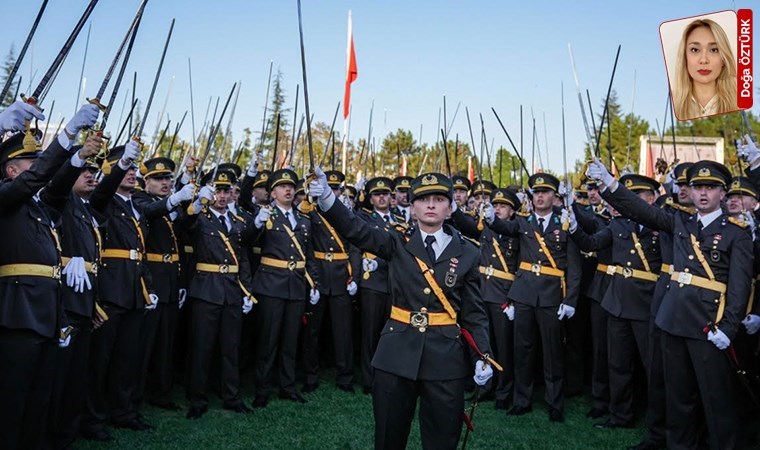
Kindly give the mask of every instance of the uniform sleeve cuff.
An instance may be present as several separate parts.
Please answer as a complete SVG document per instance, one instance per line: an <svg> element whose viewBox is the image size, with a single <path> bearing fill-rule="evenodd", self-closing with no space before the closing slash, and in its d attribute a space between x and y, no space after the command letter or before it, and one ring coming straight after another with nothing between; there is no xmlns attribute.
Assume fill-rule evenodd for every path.
<svg viewBox="0 0 760 450"><path fill-rule="evenodd" d="M77 151L78 152L74 152L70 160L72 166L79 168L81 168L85 166L86 160L81 159L79 156L79 152Z"/></svg>
<svg viewBox="0 0 760 450"><path fill-rule="evenodd" d="M331 191L328 197L324 199L319 198L318 203L319 208L323 211L328 211L333 205L336 199L336 198L333 192Z"/></svg>
<svg viewBox="0 0 760 450"><path fill-rule="evenodd" d="M72 146L72 142L71 141L68 137L65 132L61 131L58 135L57 139L59 144L65 149L70 151Z"/></svg>

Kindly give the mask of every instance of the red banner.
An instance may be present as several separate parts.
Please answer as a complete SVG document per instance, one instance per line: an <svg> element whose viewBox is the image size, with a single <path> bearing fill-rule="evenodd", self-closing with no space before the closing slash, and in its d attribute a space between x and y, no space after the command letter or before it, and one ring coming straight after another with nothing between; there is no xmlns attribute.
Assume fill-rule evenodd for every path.
<svg viewBox="0 0 760 450"><path fill-rule="evenodd" d="M752 61L753 57L752 52L753 48L752 43L752 9L739 9L737 12L737 101L739 109L748 109L752 107L753 101L753 66Z"/></svg>

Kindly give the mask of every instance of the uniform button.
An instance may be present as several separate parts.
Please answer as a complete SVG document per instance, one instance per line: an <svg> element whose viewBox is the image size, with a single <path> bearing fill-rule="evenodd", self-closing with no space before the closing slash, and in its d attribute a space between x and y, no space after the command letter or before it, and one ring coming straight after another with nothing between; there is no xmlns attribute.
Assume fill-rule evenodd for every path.
<svg viewBox="0 0 760 450"><path fill-rule="evenodd" d="M685 268L684 271L684 272L688 273L689 272L689 268Z"/></svg>
<svg viewBox="0 0 760 450"><path fill-rule="evenodd" d="M719 303L719 299L716 298L714 301L714 303L718 304Z"/></svg>
<svg viewBox="0 0 760 450"><path fill-rule="evenodd" d="M331 240L335 240L334 237L331 236L330 238Z"/></svg>
<svg viewBox="0 0 760 450"><path fill-rule="evenodd" d="M689 255L688 258L689 260L693 260L694 259L694 255Z"/></svg>
<svg viewBox="0 0 760 450"><path fill-rule="evenodd" d="M630 267L631 266L631 262L626 262L626 265Z"/></svg>
<svg viewBox="0 0 760 450"><path fill-rule="evenodd" d="M538 253L543 253L543 250L541 249L537 250L540 252Z"/></svg>
<svg viewBox="0 0 760 450"><path fill-rule="evenodd" d="M331 246L329 249L331 252L334 251L334 250Z"/></svg>
<svg viewBox="0 0 760 450"><path fill-rule="evenodd" d="M226 263L229 261L226 259L224 259L224 262Z"/></svg>
<svg viewBox="0 0 760 450"><path fill-rule="evenodd" d="M431 292L430 288L427 287L423 289L423 293L426 295L429 295Z"/></svg>
<svg viewBox="0 0 760 450"><path fill-rule="evenodd" d="M395 329L392 327L390 327L389 330L392 331Z"/></svg>
<svg viewBox="0 0 760 450"><path fill-rule="evenodd" d="M631 254L635 254L635 250L633 249L631 249L630 252Z"/></svg>
<svg viewBox="0 0 760 450"><path fill-rule="evenodd" d="M498 256L496 254L492 254L492 258L496 258Z"/></svg>

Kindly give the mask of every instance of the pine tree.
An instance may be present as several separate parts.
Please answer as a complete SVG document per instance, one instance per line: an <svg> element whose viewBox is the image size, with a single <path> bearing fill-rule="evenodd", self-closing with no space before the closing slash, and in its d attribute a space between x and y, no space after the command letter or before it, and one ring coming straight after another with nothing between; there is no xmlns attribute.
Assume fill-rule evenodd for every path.
<svg viewBox="0 0 760 450"><path fill-rule="evenodd" d="M10 49L0 69L0 88L6 84L9 78L14 65L15 65L16 59L15 50L13 45L11 45ZM0 99L0 108L4 108L13 103L15 91L13 86L10 87L4 98Z"/></svg>
<svg viewBox="0 0 760 450"><path fill-rule="evenodd" d="M280 114L279 133L277 151L278 155L277 158L281 159L290 141L287 134L284 130L288 129L289 108L285 108L286 97L285 96L285 91L282 85L282 79L283 75L279 67L274 78L272 89L272 95L269 107L267 112L268 114L266 132L263 140L264 144L262 150L265 161L269 161L269 165L274 154L274 142L277 131L277 118Z"/></svg>

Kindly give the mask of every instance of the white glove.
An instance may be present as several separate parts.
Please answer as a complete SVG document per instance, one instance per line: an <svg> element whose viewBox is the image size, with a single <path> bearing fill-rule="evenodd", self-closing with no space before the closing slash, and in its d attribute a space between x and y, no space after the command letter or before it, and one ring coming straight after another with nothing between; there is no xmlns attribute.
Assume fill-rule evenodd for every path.
<svg viewBox="0 0 760 450"><path fill-rule="evenodd" d="M748 143L742 144L741 140L737 140L737 152L740 157L751 164L755 162L756 159L760 157L760 151L747 133L744 137L744 140Z"/></svg>
<svg viewBox="0 0 760 450"><path fill-rule="evenodd" d="M753 314L748 314L742 321L749 335L753 335L757 333L760 328L760 316Z"/></svg>
<svg viewBox="0 0 760 450"><path fill-rule="evenodd" d="M484 207L483 208L482 212L484 220L490 225L491 223L492 225L495 220L495 211L493 205L490 203L486 203Z"/></svg>
<svg viewBox="0 0 760 450"><path fill-rule="evenodd" d="M203 186L199 191L198 195L199 199L203 199L205 198L209 203L213 202L215 190L212 187L208 186Z"/></svg>
<svg viewBox="0 0 760 450"><path fill-rule="evenodd" d="M576 217L572 208L565 208L562 210L561 221L563 223L569 223L569 232L574 233L577 229L578 226Z"/></svg>
<svg viewBox="0 0 760 450"><path fill-rule="evenodd" d="M255 227L259 229L263 227L265 223L269 220L272 212L270 208L262 207L259 211L257 215L254 220Z"/></svg>
<svg viewBox="0 0 760 450"><path fill-rule="evenodd" d="M731 342L729 338L718 328L716 328L715 331L709 331L707 336L708 340L712 342L719 350L724 350L730 346Z"/></svg>
<svg viewBox="0 0 760 450"><path fill-rule="evenodd" d="M141 149L140 148L140 143L134 140L135 139L130 139L128 143L126 144L124 152L120 161L122 168L128 166L140 158Z"/></svg>
<svg viewBox="0 0 760 450"><path fill-rule="evenodd" d="M484 386L493 375L493 370L490 365L481 360L478 360L475 365L475 373L473 378L475 383L480 386Z"/></svg>
<svg viewBox="0 0 760 450"><path fill-rule="evenodd" d="M320 294L318 290L313 288L310 292L310 304L315 305L319 302L320 298Z"/></svg>
<svg viewBox="0 0 760 450"><path fill-rule="evenodd" d="M452 199L451 203L452 213L452 214L456 212L458 209L458 205L456 201L457 200Z"/></svg>
<svg viewBox="0 0 760 450"><path fill-rule="evenodd" d="M753 213L750 211L744 211L737 217L746 224L750 230L754 230L756 228L756 224Z"/></svg>
<svg viewBox="0 0 760 450"><path fill-rule="evenodd" d="M358 179L355 185L357 192L362 191L365 185L366 185L366 181L367 181L363 175L364 174L360 174Z"/></svg>
<svg viewBox="0 0 760 450"><path fill-rule="evenodd" d="M74 136L82 129L92 127L96 123L101 110L95 104L87 103L82 106L67 124L65 130L68 135Z"/></svg>
<svg viewBox="0 0 760 450"><path fill-rule="evenodd" d="M253 302L248 296L244 296L243 301L242 310L243 314L247 314L252 310L253 306Z"/></svg>
<svg viewBox="0 0 760 450"><path fill-rule="evenodd" d="M513 321L515 312L514 304L510 302L511 303L507 303L503 310L503 312L507 317L509 321Z"/></svg>
<svg viewBox="0 0 760 450"><path fill-rule="evenodd" d="M149 294L149 299L151 303L145 305L145 309L148 310L155 310L158 304L159 299L157 295L155 294Z"/></svg>
<svg viewBox="0 0 760 450"><path fill-rule="evenodd" d="M357 282L351 281L347 286L347 292L348 292L350 296L354 296L357 293L358 287L356 283Z"/></svg>
<svg viewBox="0 0 760 450"><path fill-rule="evenodd" d="M676 178L675 171L674 173L675 168L672 168L671 170L666 173L665 179L663 184L673 184L674 186L677 176Z"/></svg>
<svg viewBox="0 0 760 450"><path fill-rule="evenodd" d="M45 120L45 116L34 106L20 100L17 100L0 113L0 135L8 131L20 131L25 130L26 121L31 121L32 119Z"/></svg>
<svg viewBox="0 0 760 450"><path fill-rule="evenodd" d="M574 316L575 312L575 308L569 305L563 303L559 306L557 314L558 315L558 319L561 320L565 318L570 319Z"/></svg>
<svg viewBox="0 0 760 450"><path fill-rule="evenodd" d="M182 202L192 200L193 196L195 192L195 186L192 184L187 184L181 188L181 189L170 196L168 200L170 208L174 208Z"/></svg>
<svg viewBox="0 0 760 450"><path fill-rule="evenodd" d="M185 303L187 296L187 290L184 288L180 288L179 291L179 300L178 309L182 309Z"/></svg>
<svg viewBox="0 0 760 450"><path fill-rule="evenodd" d="M259 153L257 153L256 157L251 159L251 163L250 161L249 166L247 169L246 175L250 177L255 177L258 173L258 165L263 163L262 155Z"/></svg>
<svg viewBox="0 0 760 450"><path fill-rule="evenodd" d="M62 328L60 333L59 335L58 344L59 348L65 348L69 346L71 339L71 333L72 327L66 327L70 329L67 330L66 328ZM65 333L66 337L64 338L60 337Z"/></svg>
<svg viewBox="0 0 760 450"><path fill-rule="evenodd" d="M328 184L327 179L324 173L320 167L315 167L315 174L317 178L309 183L309 195L316 198L320 200L326 200L332 194L332 190Z"/></svg>
<svg viewBox="0 0 760 450"><path fill-rule="evenodd" d="M610 174L606 167L602 164L598 158L594 158L594 161L589 164L586 174L591 179L600 181L607 186L611 186L614 181L614 177Z"/></svg>
<svg viewBox="0 0 760 450"><path fill-rule="evenodd" d="M81 257L72 257L63 270L62 274L66 275L66 280L67 286L73 288L76 293L83 293L86 285L87 290L91 290L92 286L85 268L85 260Z"/></svg>
<svg viewBox="0 0 760 450"><path fill-rule="evenodd" d="M368 258L363 258L362 263L362 267L364 272L373 272L377 270L378 266L378 264L376 260Z"/></svg>
<svg viewBox="0 0 760 450"><path fill-rule="evenodd" d="M676 195L679 194L680 191L680 187L675 183L674 182L671 186L670 191L671 189L671 193Z"/></svg>

